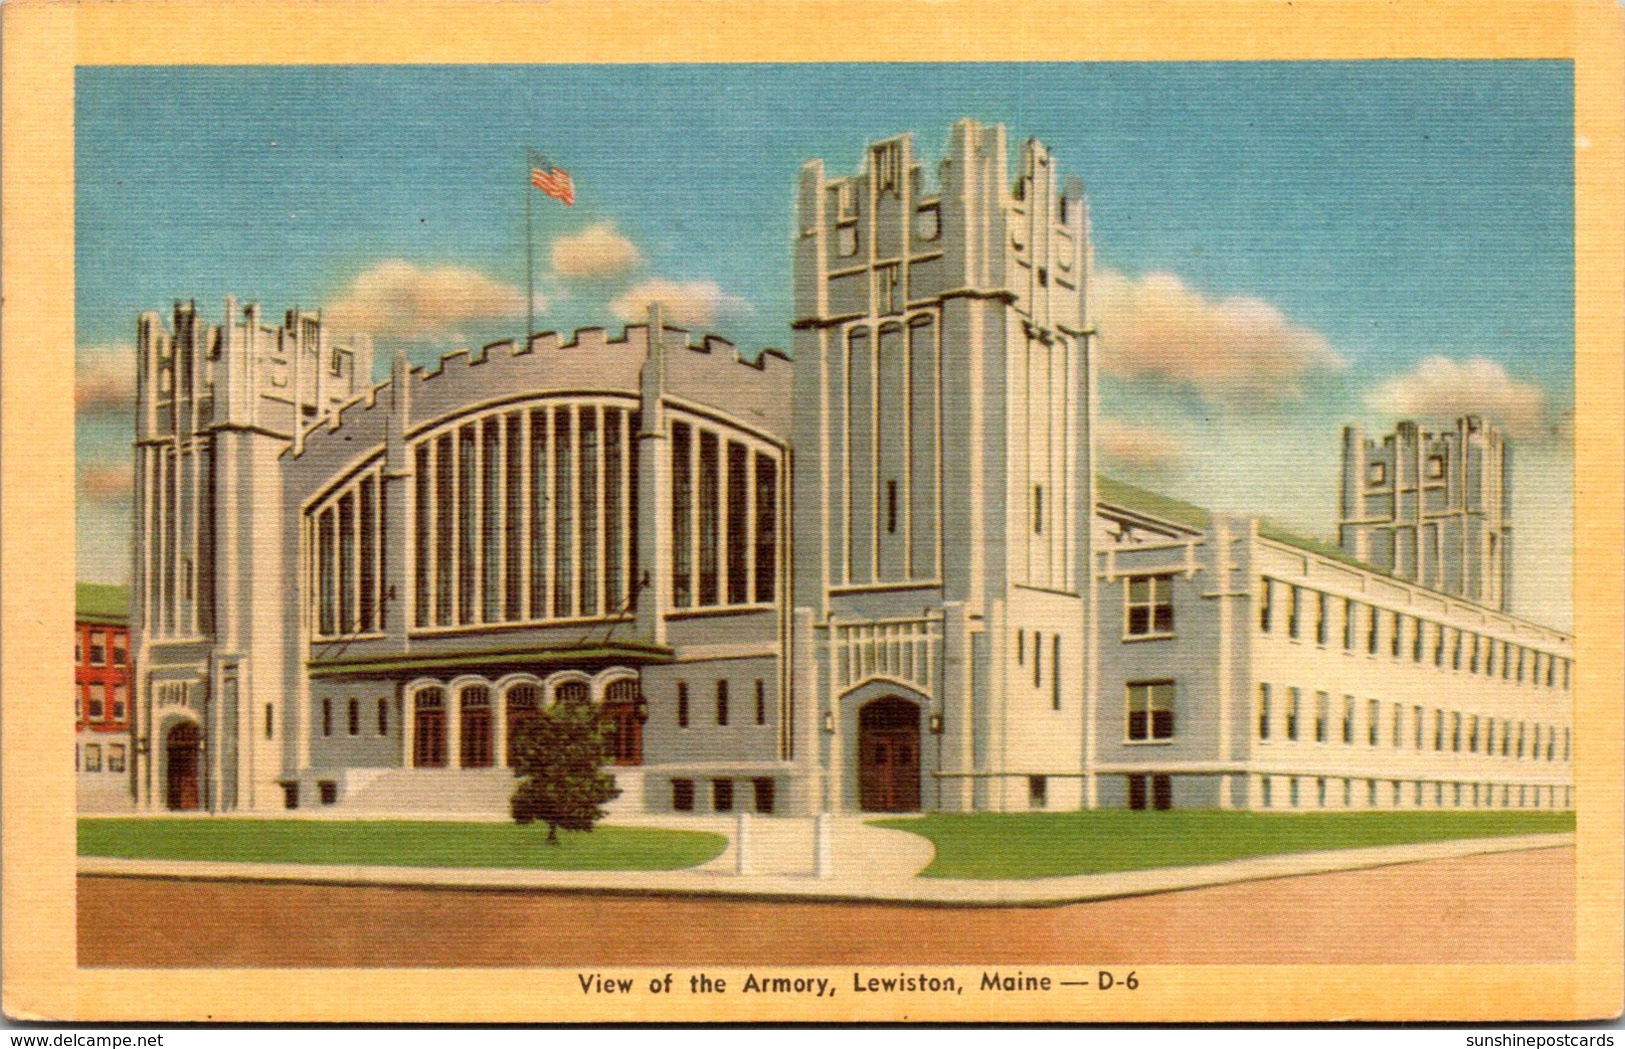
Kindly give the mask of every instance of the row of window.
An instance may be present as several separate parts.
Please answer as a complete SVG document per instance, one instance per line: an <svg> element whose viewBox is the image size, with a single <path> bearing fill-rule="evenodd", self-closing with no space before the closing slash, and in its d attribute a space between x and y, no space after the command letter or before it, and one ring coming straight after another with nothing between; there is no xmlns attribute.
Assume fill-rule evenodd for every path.
<svg viewBox="0 0 1625 1049"><path fill-rule="evenodd" d="M76 666L100 667L104 666L127 667L128 663L126 634L122 631L113 632L90 631L75 635L74 660ZM111 663L107 660L110 647L112 655Z"/></svg>
<svg viewBox="0 0 1625 1049"><path fill-rule="evenodd" d="M1508 784L1366 779L1364 783L1364 803L1367 808L1568 808L1572 806L1572 787L1549 785L1513 785ZM1330 807L1341 794L1341 808L1352 808L1356 802L1358 779L1261 775L1258 782L1260 807ZM1276 784L1280 779L1285 781L1285 791L1277 791Z"/></svg>
<svg viewBox="0 0 1625 1049"><path fill-rule="evenodd" d="M1260 606L1260 630L1267 635L1283 628L1288 639L1312 638L1320 646L1330 645L1336 633L1345 652L1384 653L1397 660L1407 658L1419 665L1429 660L1436 667L1567 691L1571 688L1572 660L1473 632L1266 578L1263 582Z"/></svg>
<svg viewBox="0 0 1625 1049"><path fill-rule="evenodd" d="M75 747L75 770L91 773L104 771L103 752L103 744L87 743ZM126 748L124 744L110 744L105 747L106 753L105 771L109 773L123 773L126 769Z"/></svg>
<svg viewBox="0 0 1625 1049"><path fill-rule="evenodd" d="M316 617L315 632L318 637L354 636L384 628L382 607L387 510L380 469L375 468L330 498L315 513L314 553Z"/></svg>
<svg viewBox="0 0 1625 1049"><path fill-rule="evenodd" d="M734 811L737 803L736 781L729 778L717 778L709 780L710 794L710 812L725 813ZM760 814L770 814L774 812L776 796L776 781L771 777L759 777L748 780L754 811ZM671 802L673 810L680 812L691 812L696 810L696 780L677 777L671 781Z"/></svg>
<svg viewBox="0 0 1625 1049"><path fill-rule="evenodd" d="M716 726L729 726L732 715L729 680L719 679L715 682L713 711ZM679 680L677 687L676 722L679 728L691 727L691 706L689 684ZM767 725L767 710L765 681L757 678L754 683L752 710L752 723L759 726Z"/></svg>
<svg viewBox="0 0 1625 1049"><path fill-rule="evenodd" d="M1304 710L1303 689L1286 687L1282 696L1269 684L1260 684L1256 717L1258 739L1262 742L1276 741L1357 744L1377 747L1385 741L1396 750L1410 744L1410 749L1551 761L1571 759L1571 728L1534 723L1412 705L1408 717L1404 703L1392 702L1386 714L1379 699L1368 699L1362 705L1353 695L1345 695L1335 710L1330 692L1315 691L1312 709Z"/></svg>
<svg viewBox="0 0 1625 1049"><path fill-rule="evenodd" d="M448 711L448 690L437 685L420 688L412 695L412 763L415 767L438 768L447 766L451 760L448 715L457 717L457 768L484 768L496 765L498 717L506 742L502 764L511 767L519 760L516 747L522 726L541 714L543 691L537 684L520 683L509 686L497 700L491 687L483 684L465 684L458 689L455 711ZM601 715L610 726L610 756L616 765L642 764L642 724L638 718L640 691L637 679L623 678L606 685ZM554 688L554 702L590 702L592 688L584 681L568 680ZM331 701L323 700L324 734L331 734ZM359 711L355 700L350 700L348 726L356 726ZM380 735L387 731L383 701L379 703Z"/></svg>
<svg viewBox="0 0 1625 1049"><path fill-rule="evenodd" d="M74 689L74 709L76 722L102 722L123 723L127 715L127 686L120 684L95 684L83 685L75 684Z"/></svg>
<svg viewBox="0 0 1625 1049"><path fill-rule="evenodd" d="M777 458L708 429L675 420L671 425L672 485L672 602L678 609L770 603L776 598L779 482Z"/></svg>
<svg viewBox="0 0 1625 1049"><path fill-rule="evenodd" d="M1050 694L1052 709L1061 710L1061 663L1062 641L1060 634L1052 634L1049 642L1048 659L1050 670ZM1040 631L1031 631L1032 652L1031 661L1033 687L1040 690L1043 686L1043 676L1045 661L1045 637ZM1027 662L1027 631L1018 629L1016 637L1018 665L1025 666Z"/></svg>

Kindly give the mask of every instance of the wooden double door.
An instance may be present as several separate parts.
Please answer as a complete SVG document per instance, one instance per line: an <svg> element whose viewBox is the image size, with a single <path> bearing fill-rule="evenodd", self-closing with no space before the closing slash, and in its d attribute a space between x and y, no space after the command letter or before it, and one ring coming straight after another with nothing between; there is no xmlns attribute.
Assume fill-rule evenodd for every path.
<svg viewBox="0 0 1625 1049"><path fill-rule="evenodd" d="M920 810L920 707L899 697L886 697L867 704L859 711L859 787L861 810L875 812L911 812Z"/></svg>
<svg viewBox="0 0 1625 1049"><path fill-rule="evenodd" d="M198 725L188 722L184 722L173 727L168 733L166 743L166 766L167 770L166 803L170 810L196 810L200 804L199 776L200 772L201 736Z"/></svg>

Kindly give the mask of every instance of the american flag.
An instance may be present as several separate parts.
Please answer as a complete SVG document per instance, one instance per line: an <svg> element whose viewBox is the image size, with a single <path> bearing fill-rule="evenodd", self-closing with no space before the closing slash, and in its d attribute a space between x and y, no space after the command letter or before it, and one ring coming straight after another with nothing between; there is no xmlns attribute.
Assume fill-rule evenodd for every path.
<svg viewBox="0 0 1625 1049"><path fill-rule="evenodd" d="M530 174L531 184L547 195L560 201L567 206L572 206L575 200L573 182L569 173L558 167L549 165L544 161L540 167L532 167Z"/></svg>

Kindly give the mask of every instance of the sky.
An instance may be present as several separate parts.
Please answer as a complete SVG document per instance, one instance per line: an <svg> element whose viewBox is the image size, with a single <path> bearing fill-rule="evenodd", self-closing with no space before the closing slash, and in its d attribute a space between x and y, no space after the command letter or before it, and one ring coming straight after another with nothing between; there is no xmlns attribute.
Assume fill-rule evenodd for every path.
<svg viewBox="0 0 1625 1049"><path fill-rule="evenodd" d="M747 352L788 345L793 191L802 162L820 156L832 175L856 171L868 141L909 131L930 176L958 117L1006 124L1012 146L1036 136L1086 185L1096 252L1102 471L1222 511L1264 515L1308 535L1334 538L1342 426L1358 422L1379 434L1403 417L1439 427L1472 410L1500 425L1514 444L1514 612L1564 630L1571 624L1573 333L1573 69L1566 61L1338 63L79 68L76 87L77 430L79 578L116 583L128 580L134 326L139 313L191 298L217 324L227 293L280 312L318 306L336 327L369 332L378 346L379 380L396 348L427 365L448 351L520 335L526 323L526 150L571 172L576 206L532 197L538 330L635 323L653 298L691 329L724 335Z"/></svg>

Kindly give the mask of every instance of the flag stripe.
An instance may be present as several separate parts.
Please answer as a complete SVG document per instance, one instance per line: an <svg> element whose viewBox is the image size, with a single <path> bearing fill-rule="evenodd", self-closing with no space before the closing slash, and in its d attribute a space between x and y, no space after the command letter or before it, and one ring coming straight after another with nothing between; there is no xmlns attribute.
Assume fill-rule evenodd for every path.
<svg viewBox="0 0 1625 1049"><path fill-rule="evenodd" d="M550 166L547 170L533 168L530 173L531 184L549 196L560 201L567 206L574 205L574 192L573 181L568 173L562 169Z"/></svg>

